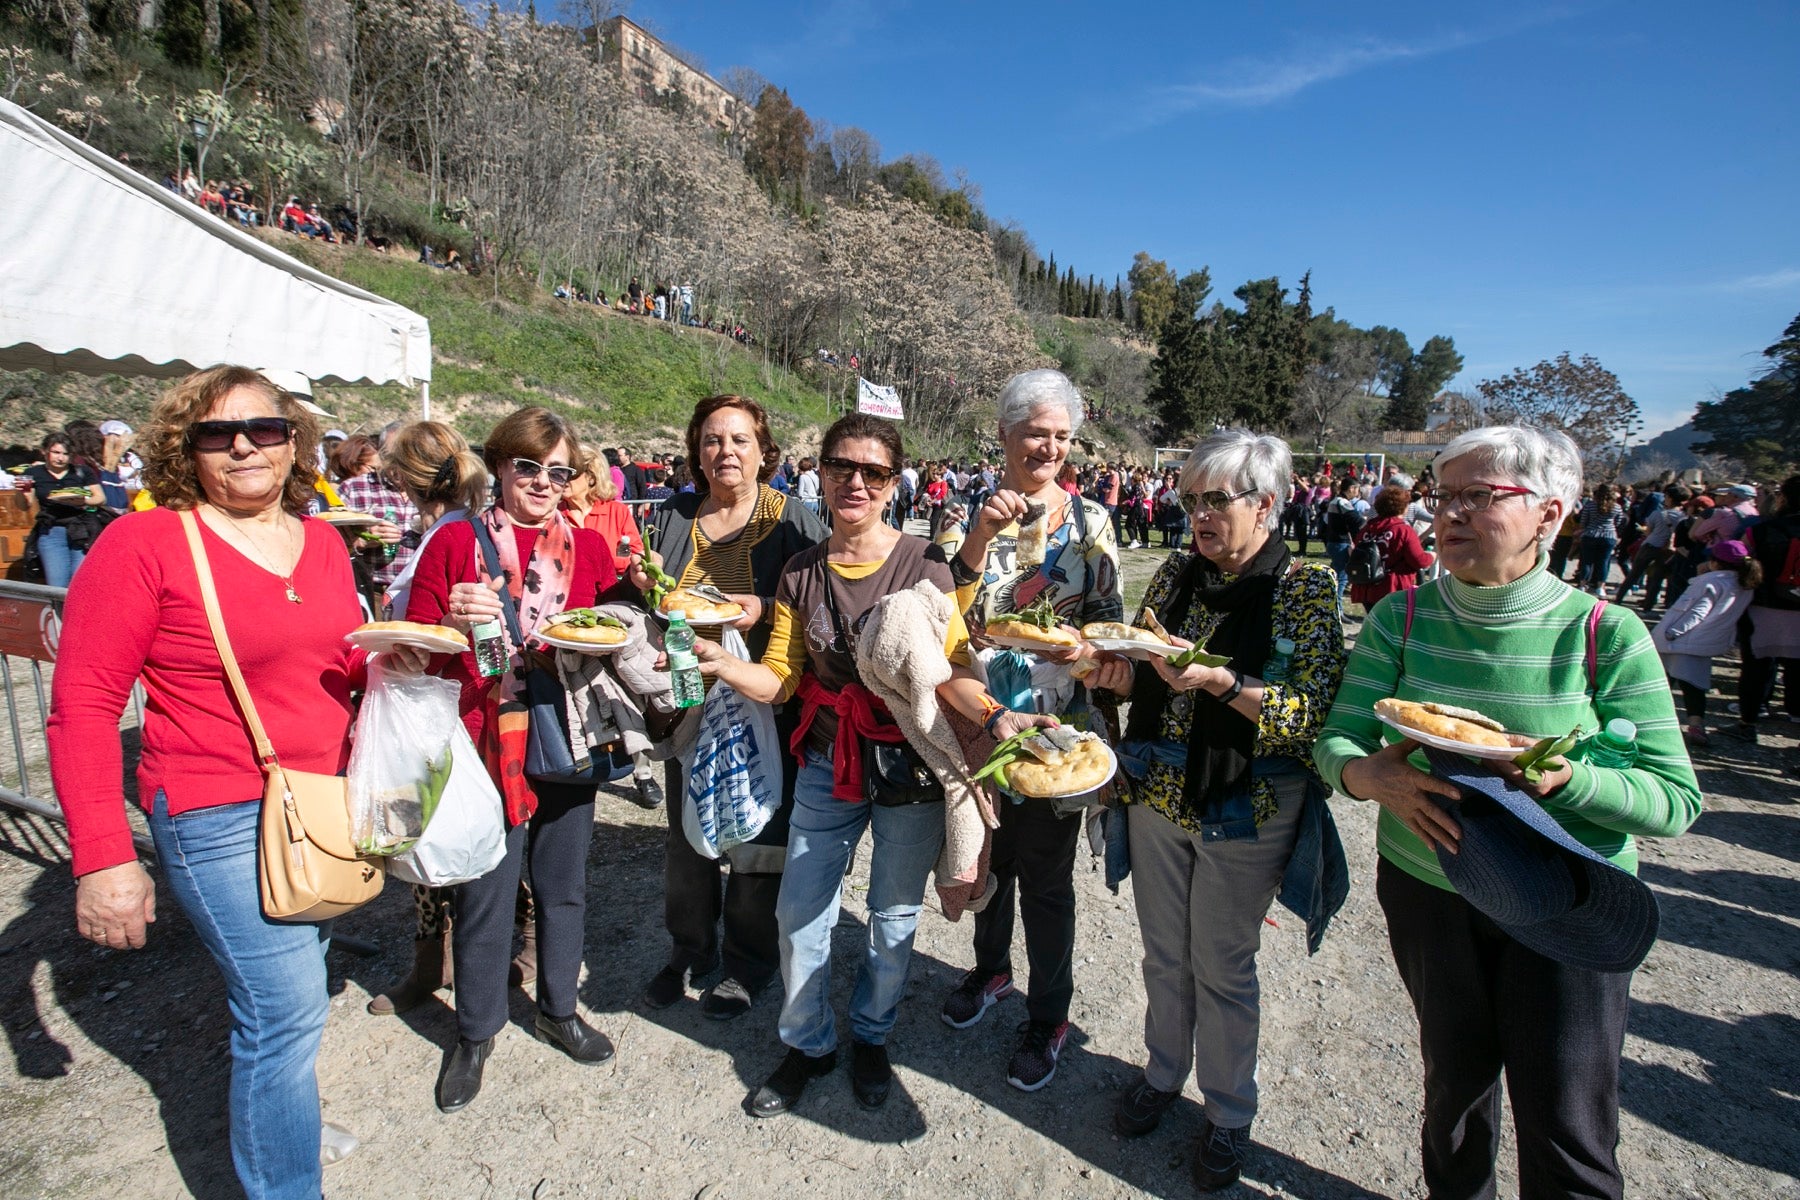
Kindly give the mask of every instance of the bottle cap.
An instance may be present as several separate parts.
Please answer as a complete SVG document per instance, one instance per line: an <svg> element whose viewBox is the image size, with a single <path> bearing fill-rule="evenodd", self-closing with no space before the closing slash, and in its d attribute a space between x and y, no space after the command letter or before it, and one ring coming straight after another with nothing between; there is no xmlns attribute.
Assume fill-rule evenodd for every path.
<svg viewBox="0 0 1800 1200"><path fill-rule="evenodd" d="M1627 743L1634 742L1637 734L1637 728L1633 722L1624 718L1614 718L1607 723L1604 731L1606 735L1621 742Z"/></svg>
<svg viewBox="0 0 1800 1200"><path fill-rule="evenodd" d="M684 610L671 610L666 614L670 623L681 622L686 623L686 614Z"/></svg>
<svg viewBox="0 0 1800 1200"><path fill-rule="evenodd" d="M1292 655L1296 650L1296 643L1288 638L1282 637L1276 639L1274 643L1274 649L1277 654L1286 655Z"/></svg>

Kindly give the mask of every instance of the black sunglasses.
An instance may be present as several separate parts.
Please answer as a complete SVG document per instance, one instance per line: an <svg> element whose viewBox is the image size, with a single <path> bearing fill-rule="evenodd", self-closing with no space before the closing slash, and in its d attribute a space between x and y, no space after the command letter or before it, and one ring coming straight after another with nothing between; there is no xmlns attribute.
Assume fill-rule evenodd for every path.
<svg viewBox="0 0 1800 1200"><path fill-rule="evenodd" d="M243 420L204 420L193 423L188 430L189 445L195 450L205 452L220 452L229 450L241 433L254 446L264 448L274 447L288 441L293 435L293 423L286 418L263 417Z"/></svg>
<svg viewBox="0 0 1800 1200"><path fill-rule="evenodd" d="M552 485L559 488L566 488L579 472L575 468L567 466L545 466L533 460L522 458L512 458L511 464L516 474L522 479L533 480L541 473L547 474Z"/></svg>
<svg viewBox="0 0 1800 1200"><path fill-rule="evenodd" d="M898 470L878 464L865 463L837 457L828 457L820 459L820 469L833 482L840 485L848 483L853 476L860 472L866 487L877 490L885 486L899 474Z"/></svg>

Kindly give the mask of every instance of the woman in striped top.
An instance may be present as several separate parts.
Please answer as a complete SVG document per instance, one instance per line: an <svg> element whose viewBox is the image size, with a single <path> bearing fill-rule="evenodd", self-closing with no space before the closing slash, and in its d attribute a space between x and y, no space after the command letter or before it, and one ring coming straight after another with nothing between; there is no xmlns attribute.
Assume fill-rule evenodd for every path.
<svg viewBox="0 0 1800 1200"><path fill-rule="evenodd" d="M1454 854L1461 831L1447 805L1459 795L1453 785L1425 773L1410 739L1387 745L1371 706L1384 697L1441 701L1477 709L1515 731L1547 736L1624 717L1639 728L1636 765L1622 769L1595 766L1576 756L1530 785L1510 762L1498 767L1511 783L1537 797L1570 834L1630 872L1636 869L1635 836L1679 835L1697 817L1701 800L1657 654L1639 618L1619 605L1605 610L1590 635L1595 598L1572 589L1546 570L1544 550L1579 497L1579 454L1565 435L1498 425L1461 435L1436 459L1439 484L1428 495L1445 576L1416 589L1410 610L1404 593L1377 603L1366 622L1313 757L1325 779L1344 794L1379 802L1377 893L1389 925L1391 949L1418 1016L1425 1069L1424 1178L1433 1197L1491 1196L1500 1131L1499 1076L1504 1068L1515 1114L1521 1195L1619 1197L1617 1093L1630 975L1596 972L1557 963L1526 949L1455 894L1436 860L1438 847Z"/></svg>

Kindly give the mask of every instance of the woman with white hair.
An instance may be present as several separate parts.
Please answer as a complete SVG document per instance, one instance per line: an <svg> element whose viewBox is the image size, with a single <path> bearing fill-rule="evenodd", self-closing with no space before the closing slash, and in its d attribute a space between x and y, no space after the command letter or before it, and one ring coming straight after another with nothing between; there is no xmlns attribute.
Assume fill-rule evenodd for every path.
<svg viewBox="0 0 1800 1200"><path fill-rule="evenodd" d="M948 519L936 539L948 554L958 607L978 640L987 623L1046 599L1067 626L1122 618L1122 586L1111 525L1104 507L1064 491L1058 479L1085 413L1080 393L1061 371L1040 369L1014 375L1000 391L998 431L1004 465L995 489L971 520ZM1014 991L1011 957L1015 902L1023 916L1027 956L1031 973L1027 1021L1008 1067L1007 1080L1020 1090L1035 1091L1050 1082L1069 1031L1075 928L1074 862L1082 822L1080 812L1063 812L1049 800L1001 801L990 863L997 889L974 919L975 965L942 1004L941 1017L955 1029L973 1027L993 1004ZM990 687L1013 708L1063 713L1086 696L1065 671L1081 651L1023 653L1023 670L996 669L992 652L984 654ZM1019 553L1021 525L1034 512L1043 529L1040 553Z"/></svg>
<svg viewBox="0 0 1800 1200"><path fill-rule="evenodd" d="M1171 555L1151 582L1135 624L1153 612L1181 646L1198 645L1228 660L1222 666L1108 662L1095 671L1092 683L1131 696L1132 706L1120 757L1135 793L1127 813L1134 890L1144 950L1146 1068L1116 1102L1115 1129L1128 1138L1149 1133L1180 1094L1190 1070L1204 1099L1205 1113L1191 1171L1200 1190L1219 1190L1237 1179L1248 1155L1250 1126L1257 1107L1258 982L1255 962L1263 919L1277 894L1307 920L1309 949L1316 949L1348 886L1341 847L1327 804L1328 791L1311 766L1313 744L1339 685L1345 654L1333 571L1323 563L1298 564L1276 532L1291 478L1291 452L1280 439L1230 428L1203 439L1186 460L1179 481L1182 506L1190 516L1193 549Z"/></svg>
<svg viewBox="0 0 1800 1200"><path fill-rule="evenodd" d="M1495 425L1458 436L1436 459L1437 484L1427 492L1444 576L1372 608L1314 757L1324 777L1341 793L1379 803L1377 887L1395 963L1418 1016L1424 1070L1423 1175L1432 1197L1492 1196L1501 1120L1500 1076L1504 1070L1516 1126L1521 1196L1619 1197L1617 1092L1631 972L1603 972L1551 960L1522 944L1454 891L1438 858L1459 850L1458 786L1430 774L1416 742L1393 735L1373 716L1372 704L1385 698L1443 701L1475 710L1532 739L1625 718L1637 726L1637 761L1630 767L1601 766L1573 753L1533 783L1508 760L1492 764L1502 780L1537 800L1569 834L1627 872L1636 872L1635 836L1679 835L1699 813L1700 797L1656 650L1636 613L1582 593L1548 572L1546 549L1580 495L1580 456L1566 435Z"/></svg>

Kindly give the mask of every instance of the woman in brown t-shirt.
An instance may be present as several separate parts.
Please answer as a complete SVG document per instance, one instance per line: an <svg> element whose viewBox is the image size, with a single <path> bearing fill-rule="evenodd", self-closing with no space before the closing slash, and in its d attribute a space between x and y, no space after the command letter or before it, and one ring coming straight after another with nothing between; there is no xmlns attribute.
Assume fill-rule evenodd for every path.
<svg viewBox="0 0 1800 1200"><path fill-rule="evenodd" d="M860 741L900 742L891 718L858 683L853 645L864 618L882 597L928 579L948 595L955 589L942 549L883 523L904 454L896 426L865 414L850 414L826 431L820 466L824 501L832 513L830 540L796 556L781 574L769 647L758 664L736 659L709 643L696 643L703 669L751 699L769 703L799 694L804 705L797 780L786 864L777 906L785 1000L777 1027L789 1053L750 1102L755 1116L775 1116L794 1106L808 1082L835 1069L837 1037L830 1001L830 950L845 870L865 827L873 837L866 944L851 1006L854 1093L864 1107L878 1108L887 1097L891 1075L884 1043L896 1020L926 882L944 836L943 803L873 804L864 799L860 774ZM969 667L967 633L959 613L951 613L945 651L953 665L952 677L937 689L938 699L1001 739L1055 718L1009 711L992 699Z"/></svg>

